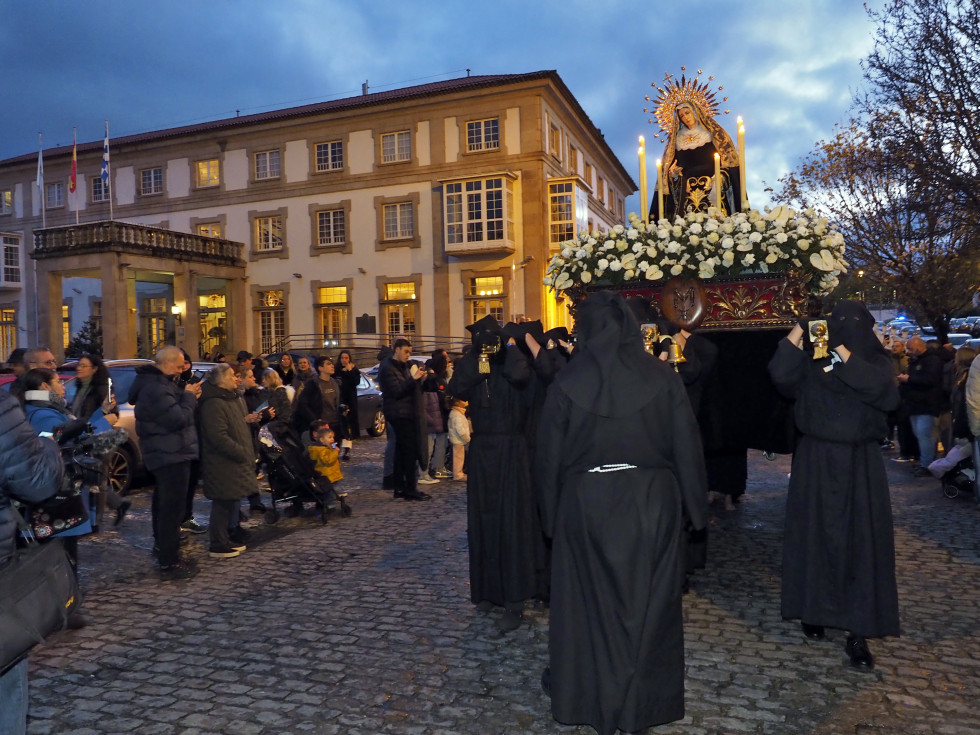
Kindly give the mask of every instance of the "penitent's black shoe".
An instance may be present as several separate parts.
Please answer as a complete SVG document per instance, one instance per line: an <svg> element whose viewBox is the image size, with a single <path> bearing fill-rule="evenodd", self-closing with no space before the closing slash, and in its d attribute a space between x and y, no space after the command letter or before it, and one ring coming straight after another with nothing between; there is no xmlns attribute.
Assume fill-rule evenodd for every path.
<svg viewBox="0 0 980 735"><path fill-rule="evenodd" d="M859 636L848 636L845 646L845 651L849 657L851 666L860 670L871 671L874 666L874 659L868 647L866 638Z"/></svg>
<svg viewBox="0 0 980 735"><path fill-rule="evenodd" d="M812 625L802 622L801 624L802 632L807 639L814 640L823 640L825 637L825 630L823 626Z"/></svg>
<svg viewBox="0 0 980 735"><path fill-rule="evenodd" d="M116 517L114 522L114 526L117 526L121 523L132 504L131 501L125 500L117 507L116 512Z"/></svg>
<svg viewBox="0 0 980 735"><path fill-rule="evenodd" d="M550 698L552 695L552 676L550 667L546 667L543 671L541 677L541 687L545 694Z"/></svg>

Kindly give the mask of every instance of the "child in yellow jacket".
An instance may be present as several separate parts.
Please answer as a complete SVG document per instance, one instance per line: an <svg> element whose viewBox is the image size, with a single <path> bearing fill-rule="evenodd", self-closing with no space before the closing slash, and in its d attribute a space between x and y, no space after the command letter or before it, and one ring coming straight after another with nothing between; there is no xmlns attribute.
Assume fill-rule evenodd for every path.
<svg viewBox="0 0 980 735"><path fill-rule="evenodd" d="M339 459L339 450L335 441L334 431L323 420L314 422L310 429L310 433L314 443L309 446L307 451L310 457L314 462L316 472L330 480L333 485L343 479Z"/></svg>

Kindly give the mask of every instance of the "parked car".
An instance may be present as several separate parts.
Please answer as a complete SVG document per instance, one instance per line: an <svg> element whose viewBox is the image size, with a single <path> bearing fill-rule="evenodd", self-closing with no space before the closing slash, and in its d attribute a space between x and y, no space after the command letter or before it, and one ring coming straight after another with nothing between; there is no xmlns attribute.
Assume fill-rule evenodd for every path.
<svg viewBox="0 0 980 735"><path fill-rule="evenodd" d="M947 342L954 347L958 348L965 345L970 340L970 335L952 332L947 335Z"/></svg>
<svg viewBox="0 0 980 735"><path fill-rule="evenodd" d="M980 334L974 334L974 328L980 318L980 316L967 316L958 326L956 332L968 334L975 337L980 337Z"/></svg>

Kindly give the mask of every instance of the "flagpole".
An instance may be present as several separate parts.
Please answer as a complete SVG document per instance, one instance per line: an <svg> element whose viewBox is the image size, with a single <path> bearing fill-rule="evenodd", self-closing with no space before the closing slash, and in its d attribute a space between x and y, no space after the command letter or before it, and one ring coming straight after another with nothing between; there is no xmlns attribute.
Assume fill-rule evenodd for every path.
<svg viewBox="0 0 980 735"><path fill-rule="evenodd" d="M42 228L46 228L46 218L43 173L43 144L42 133L39 131L39 150L38 163L37 178L38 198L42 216Z"/></svg>
<svg viewBox="0 0 980 735"><path fill-rule="evenodd" d="M105 121L105 135L103 157L102 177L104 190L109 193L110 216L110 220L114 219L113 213L112 192L112 188L110 184L111 178L111 172L109 148L109 129L108 118Z"/></svg>
<svg viewBox="0 0 980 735"><path fill-rule="evenodd" d="M69 208L74 207L76 225L79 225L79 209L77 201L77 127L73 127L73 145L70 178L70 193Z"/></svg>

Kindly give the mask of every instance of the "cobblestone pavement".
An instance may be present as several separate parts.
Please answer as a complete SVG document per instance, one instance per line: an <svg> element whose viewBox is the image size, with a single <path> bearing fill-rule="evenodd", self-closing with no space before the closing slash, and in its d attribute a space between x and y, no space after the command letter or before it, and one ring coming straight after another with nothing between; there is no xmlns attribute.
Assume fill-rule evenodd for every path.
<svg viewBox="0 0 980 735"><path fill-rule="evenodd" d="M354 460L347 470L353 518L333 518L322 528L314 518L286 519L273 526L253 520L254 539L245 555L231 560L209 560L199 535L189 548L203 569L194 580L160 583L151 565L148 491L133 493L134 509L118 530L109 528L81 544L85 607L93 623L31 653L31 734L237 735L310 734L591 733L592 729L556 725L538 683L547 652L548 611L530 610L522 627L504 636L494 626L495 613L479 613L468 601L464 486L446 482L428 488L435 498L426 504L395 501L379 488L382 439L357 441ZM715 508L710 534L709 568L697 576L686 600L687 718L653 732L683 735L726 733L896 735L900 733L962 735L980 733L980 640L977 605L980 582L980 509L971 499L943 497L937 481L913 478L906 467L886 460L892 483L903 637L871 643L878 667L869 674L847 668L841 631L829 631L829 640L812 644L779 615L779 567L788 457L770 462L751 452L749 493L734 512ZM207 503L201 500L198 519L207 521Z"/></svg>

